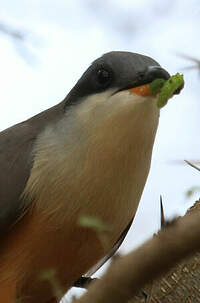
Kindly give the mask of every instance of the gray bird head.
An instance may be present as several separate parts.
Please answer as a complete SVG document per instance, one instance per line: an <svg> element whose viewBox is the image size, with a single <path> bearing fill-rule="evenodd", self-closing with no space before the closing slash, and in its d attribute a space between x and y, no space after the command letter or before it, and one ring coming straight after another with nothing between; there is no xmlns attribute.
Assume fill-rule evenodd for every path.
<svg viewBox="0 0 200 303"><path fill-rule="evenodd" d="M152 82L154 79L159 78L168 79L170 75L162 68L160 66L156 61L149 57L135 53L127 52L114 51L105 54L101 57L94 61L91 65L82 76L66 98L66 106L79 102L84 98L90 95L98 94L110 90L114 94L120 91L135 87Z"/></svg>
<svg viewBox="0 0 200 303"><path fill-rule="evenodd" d="M64 101L66 114L59 126L59 135L63 129L63 137L67 138L68 142L72 139L71 146L75 146L74 139L81 140L85 140L89 137L105 137L101 140L110 140L109 135L114 141L117 138L119 144L120 140L126 136L131 140L132 130L137 129L138 136L143 136L139 134L139 130L146 132L144 136L152 137L150 124L154 125L152 132L157 128L159 114L159 110L157 106L156 97L152 96L141 96L134 92L133 88L150 83L155 79L159 78L168 79L170 76L158 63L149 57L135 53L114 51L106 54L93 62L68 94ZM66 131L71 134L66 136Z"/></svg>

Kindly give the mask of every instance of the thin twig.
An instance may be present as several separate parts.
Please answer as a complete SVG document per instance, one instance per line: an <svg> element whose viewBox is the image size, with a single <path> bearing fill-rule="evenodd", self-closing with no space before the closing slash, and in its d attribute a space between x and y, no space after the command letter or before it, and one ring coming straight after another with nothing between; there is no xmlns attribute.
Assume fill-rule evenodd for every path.
<svg viewBox="0 0 200 303"><path fill-rule="evenodd" d="M200 70L200 60L197 58L181 53L177 53L178 56L183 58L196 64L192 66L190 66L183 68L185 70L196 69Z"/></svg>
<svg viewBox="0 0 200 303"><path fill-rule="evenodd" d="M166 222L165 223L165 218L163 206L162 196L160 194L160 211L161 215L160 213L161 223L161 229L164 227Z"/></svg>
<svg viewBox="0 0 200 303"><path fill-rule="evenodd" d="M25 39L25 35L22 31L14 29L13 29L10 27L2 23L0 23L0 32L1 32L13 38L14 39L21 40L19 41L24 41Z"/></svg>
<svg viewBox="0 0 200 303"><path fill-rule="evenodd" d="M200 171L200 168L189 161L188 160L184 160L187 164L199 171Z"/></svg>

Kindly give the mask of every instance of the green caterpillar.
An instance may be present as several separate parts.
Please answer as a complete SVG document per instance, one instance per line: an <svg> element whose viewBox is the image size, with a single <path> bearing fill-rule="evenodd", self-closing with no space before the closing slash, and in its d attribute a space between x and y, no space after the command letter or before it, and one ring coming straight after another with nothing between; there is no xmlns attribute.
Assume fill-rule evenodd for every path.
<svg viewBox="0 0 200 303"><path fill-rule="evenodd" d="M160 109L161 108L166 105L168 101L175 93L179 93L182 89L184 86L184 80L183 75L182 75L178 73L177 74L172 76L167 80L161 79L157 79L153 81L150 85L150 93L153 95L159 94L157 100L157 105Z"/></svg>

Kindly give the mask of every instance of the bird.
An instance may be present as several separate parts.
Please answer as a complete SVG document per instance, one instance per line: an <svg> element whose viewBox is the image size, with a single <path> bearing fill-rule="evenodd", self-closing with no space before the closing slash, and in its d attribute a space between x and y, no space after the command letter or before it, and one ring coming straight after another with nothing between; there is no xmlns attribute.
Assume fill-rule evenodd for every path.
<svg viewBox="0 0 200 303"><path fill-rule="evenodd" d="M150 83L156 78L169 79L169 73L150 57L135 53L123 51L111 51L92 62L62 102L25 121L8 128L0 133L0 165L1 169L0 180L0 301L6 303L20 302L25 303L58 303L61 298L82 275L96 271L115 251L124 239L133 220L144 188L151 164L152 151L159 120L160 110L157 105L155 96L138 94L134 89ZM97 218L105 228L101 233L89 226L80 225L80 218ZM54 270L56 280L60 290L59 295L55 295L54 286L42 277L50 270Z"/></svg>

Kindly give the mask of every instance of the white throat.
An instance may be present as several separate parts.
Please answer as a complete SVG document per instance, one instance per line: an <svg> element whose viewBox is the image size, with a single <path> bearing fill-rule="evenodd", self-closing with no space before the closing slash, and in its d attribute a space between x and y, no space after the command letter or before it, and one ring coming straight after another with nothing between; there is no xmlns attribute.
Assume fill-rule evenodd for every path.
<svg viewBox="0 0 200 303"><path fill-rule="evenodd" d="M72 217L81 212L92 215L102 216L104 221L112 221L113 224L124 225L127 220L134 216L143 190L149 170L153 144L158 124L159 114L155 99L140 97L127 91L112 95L110 92L90 96L79 104L71 107L64 117L57 125L46 128L37 141L34 152L35 156L34 164L25 190L25 194L37 199L37 208L44 211L47 215L60 217L60 222L64 221L68 212ZM116 212L129 213L126 217L117 218L113 217Z"/></svg>

